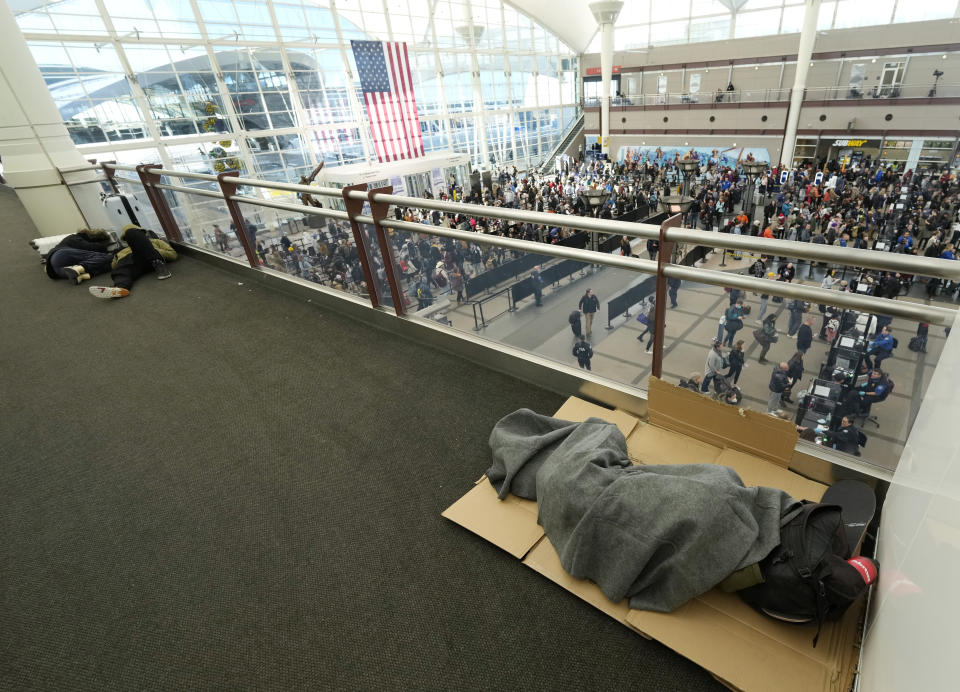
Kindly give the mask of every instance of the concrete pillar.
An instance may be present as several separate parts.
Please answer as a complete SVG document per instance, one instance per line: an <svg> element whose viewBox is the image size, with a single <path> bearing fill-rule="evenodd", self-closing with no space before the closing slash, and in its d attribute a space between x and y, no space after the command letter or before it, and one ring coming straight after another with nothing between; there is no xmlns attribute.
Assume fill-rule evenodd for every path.
<svg viewBox="0 0 960 692"><path fill-rule="evenodd" d="M589 7L598 23L601 36L601 74L602 78L601 95L601 142L602 152L609 155L610 117L610 88L612 73L614 34L614 24L623 5L619 0L590 3Z"/></svg>
<svg viewBox="0 0 960 692"><path fill-rule="evenodd" d="M807 76L816 36L817 22L821 0L806 0L804 21L799 43L796 73L793 86L783 146L781 152L780 163L785 166L792 167L796 141L797 131Z"/></svg>
<svg viewBox="0 0 960 692"><path fill-rule="evenodd" d="M74 145L7 2L0 5L0 156L3 160L4 176L17 195L41 235L55 235L74 232L82 227L105 226L106 216L98 200L99 186L95 184L74 186L74 193L64 184L60 172L90 165ZM68 174L71 182L95 178L100 174L96 171ZM78 204L77 199L83 201L83 211Z"/></svg>
<svg viewBox="0 0 960 692"><path fill-rule="evenodd" d="M471 77L473 100L475 139L480 160L479 170L491 170L487 133L484 101L480 77L480 69L477 51L479 39L483 36L485 29L483 25L474 23L472 4L467 0L463 10L463 19L461 25L455 28L464 38L470 47L471 69Z"/></svg>

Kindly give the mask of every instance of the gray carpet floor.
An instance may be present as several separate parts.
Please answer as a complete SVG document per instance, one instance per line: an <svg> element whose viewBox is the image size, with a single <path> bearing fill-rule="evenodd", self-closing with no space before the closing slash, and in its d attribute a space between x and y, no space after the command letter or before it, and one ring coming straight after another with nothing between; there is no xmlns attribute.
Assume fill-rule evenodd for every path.
<svg viewBox="0 0 960 692"><path fill-rule="evenodd" d="M723 690L709 674L655 642L641 638L474 535L440 517L440 512L465 492L490 462L486 436L497 419L521 406L552 413L563 398L424 346L376 331L187 257L171 265L173 279L161 283L148 275L123 300L97 301L83 288L47 279L27 241L37 233L10 189L0 187L0 274L7 283L0 318L0 690L196 689L322 690L570 689Z"/></svg>

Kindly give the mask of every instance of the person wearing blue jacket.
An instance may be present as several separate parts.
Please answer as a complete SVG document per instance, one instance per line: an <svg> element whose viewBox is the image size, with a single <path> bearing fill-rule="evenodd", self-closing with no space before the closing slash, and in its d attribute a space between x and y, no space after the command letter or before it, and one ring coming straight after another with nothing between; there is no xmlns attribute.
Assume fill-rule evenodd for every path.
<svg viewBox="0 0 960 692"><path fill-rule="evenodd" d="M870 343L867 350L867 358L868 364L871 369L878 369L883 360L890 357L894 347L893 338L888 326L884 326L881 331ZM871 363L870 359L871 355L873 359Z"/></svg>
<svg viewBox="0 0 960 692"><path fill-rule="evenodd" d="M914 246L914 237L908 229L899 237L897 243L903 247L904 251L908 253L912 253Z"/></svg>

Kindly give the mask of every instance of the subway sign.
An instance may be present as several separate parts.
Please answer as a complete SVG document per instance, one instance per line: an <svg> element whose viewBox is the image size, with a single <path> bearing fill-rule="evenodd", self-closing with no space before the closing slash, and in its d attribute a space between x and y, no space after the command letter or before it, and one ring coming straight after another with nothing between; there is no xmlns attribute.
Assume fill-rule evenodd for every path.
<svg viewBox="0 0 960 692"><path fill-rule="evenodd" d="M861 147L870 143L870 140L862 139L836 139L831 146L852 147Z"/></svg>

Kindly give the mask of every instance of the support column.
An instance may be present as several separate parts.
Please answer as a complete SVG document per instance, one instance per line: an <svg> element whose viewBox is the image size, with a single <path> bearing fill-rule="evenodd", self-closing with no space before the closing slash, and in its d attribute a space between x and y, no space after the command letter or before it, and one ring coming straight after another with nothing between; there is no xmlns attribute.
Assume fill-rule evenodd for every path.
<svg viewBox="0 0 960 692"><path fill-rule="evenodd" d="M805 10L804 21L799 43L796 72L792 90L787 122L780 159L781 166L792 167L796 142L796 138L806 81L816 36L817 22L821 0L807 0Z"/></svg>
<svg viewBox="0 0 960 692"><path fill-rule="evenodd" d="M601 149L602 153L609 155L610 115L610 88L612 73L614 34L614 24L623 5L620 0L591 3L589 6L598 23L601 36L601 73L602 77L601 96Z"/></svg>
<svg viewBox="0 0 960 692"><path fill-rule="evenodd" d="M84 211L89 211L89 225L99 225L107 221L97 196L99 189L97 185L79 185L74 187L75 193L84 203L83 211L68 187L64 185L59 170L73 169L91 165L79 152L72 141L38 67L7 3L0 3L0 155L3 159L5 181L12 187L41 235L54 235L73 232L88 225ZM76 173L71 176L73 182L98 177L98 172L92 168L89 173Z"/></svg>

